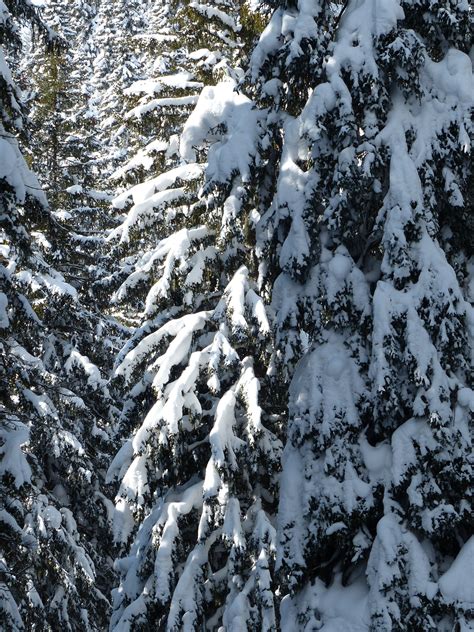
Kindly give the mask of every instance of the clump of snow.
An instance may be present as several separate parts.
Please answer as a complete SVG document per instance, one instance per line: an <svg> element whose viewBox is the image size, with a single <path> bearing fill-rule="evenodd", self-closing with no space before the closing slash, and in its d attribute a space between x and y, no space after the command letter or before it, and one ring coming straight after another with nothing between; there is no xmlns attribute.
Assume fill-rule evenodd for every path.
<svg viewBox="0 0 474 632"><path fill-rule="evenodd" d="M196 158L196 149L201 147L211 140L213 136L213 130L220 124L225 123L226 127L225 133L219 136L219 140L211 145L208 154L208 166L206 171L208 183L214 180L221 182L229 181L231 176L236 172L240 173L243 181L247 180L250 176L250 169L256 153L256 147L255 140L258 136L258 125L261 115L249 99L242 94L235 92L236 84L230 80L222 82L215 86L207 86L201 92L198 103L186 123L181 136L180 147L180 153L183 159L192 163Z"/></svg>
<svg viewBox="0 0 474 632"><path fill-rule="evenodd" d="M443 574L439 580L439 586L444 598L449 602L458 602L464 609L474 611L474 536L471 536L462 547L449 569Z"/></svg>
<svg viewBox="0 0 474 632"><path fill-rule="evenodd" d="M2 292L0 292L0 329L8 328L9 324L9 319L7 311L8 304L8 300L6 295Z"/></svg>
<svg viewBox="0 0 474 632"><path fill-rule="evenodd" d="M30 482L31 476L31 470L22 447L29 442L29 431L26 425L12 418L8 421L10 427L0 426L0 479L7 473L13 477L16 487L20 487L24 484Z"/></svg>
<svg viewBox="0 0 474 632"><path fill-rule="evenodd" d="M140 118L144 115L157 109L165 107L177 107L190 106L196 104L198 100L198 95L186 95L188 96L176 97L164 97L152 100L144 104L137 106L131 110L125 115L125 120L133 117Z"/></svg>
<svg viewBox="0 0 474 632"><path fill-rule="evenodd" d="M87 381L88 385L96 389L105 384L105 380L101 376L100 372L97 366L92 363L87 356L83 356L75 349L73 349L70 354L65 364L65 368L68 373L72 373L74 368L79 368L88 376Z"/></svg>
<svg viewBox="0 0 474 632"><path fill-rule="evenodd" d="M17 200L20 204L24 202L27 195L36 198L43 206L47 206L46 198L35 175L29 169L20 151L16 138L6 133L2 124L0 122L0 180L4 180L13 188ZM4 60L3 53L0 48L0 70Z"/></svg>
<svg viewBox="0 0 474 632"><path fill-rule="evenodd" d="M287 596L283 599L281 607L281 630L299 630L298 613L305 611L313 613L306 629L317 629L323 632L368 632L370 628L370 618L368 606L368 588L363 576L348 585L342 585L342 573L337 573L330 586L326 587L320 579L316 579L314 583L308 586L295 599Z"/></svg>
<svg viewBox="0 0 474 632"><path fill-rule="evenodd" d="M160 76L155 79L138 80L126 89L124 91L125 94L130 95L134 95L144 93L150 96L154 94L161 93L165 88L190 89L188 88L197 89L203 87L203 83L199 81L194 81L194 76L191 72L182 71L175 74Z"/></svg>
<svg viewBox="0 0 474 632"><path fill-rule="evenodd" d="M66 188L66 192L67 192L73 195L77 195L83 193L83 189L82 185L78 184Z"/></svg>

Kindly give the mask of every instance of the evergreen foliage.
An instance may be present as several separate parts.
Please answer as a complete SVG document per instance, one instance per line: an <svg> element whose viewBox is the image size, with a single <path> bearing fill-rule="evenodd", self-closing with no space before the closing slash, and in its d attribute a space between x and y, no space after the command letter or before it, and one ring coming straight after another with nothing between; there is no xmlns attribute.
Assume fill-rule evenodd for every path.
<svg viewBox="0 0 474 632"><path fill-rule="evenodd" d="M103 547L110 503L103 492L103 472L110 443L107 416L111 403L105 383L94 361L108 343L102 317L81 307L76 288L66 281L53 263L62 257L64 229L52 215L38 181L28 167L20 151L17 136L24 126L21 99L1 51L0 200L0 349L0 492L1 573L0 578L0 626L6 630L104 630L108 607L108 588L111 572ZM43 24L30 3L25 1L0 5L3 46L17 45L20 20L30 20L49 42L49 55L59 55L56 36Z"/></svg>
<svg viewBox="0 0 474 632"><path fill-rule="evenodd" d="M243 74L234 64L245 50L239 35L242 27L228 12L202 5L186 5L177 10L174 33L185 28L187 49L177 49L179 66L164 65L171 73L129 89L159 92L160 98L142 101L134 110L148 115L159 108L161 114L158 141L163 142L168 169L118 196L113 204L120 209L131 199L133 204L122 224L109 236L126 255L111 281L116 287L114 302L131 306L141 321L115 363L114 381L124 405L120 419L120 433L127 438L109 469L109 477L120 480L113 535L126 556L116 564L123 580L114 594L112 629L155 625L170 630L193 630L204 624L239 629L273 630L277 621L272 582L275 548L274 514L280 446L277 398L270 397L274 382L267 374L271 330L264 305L257 292L255 260L251 249L253 229L251 218L242 212L245 200L244 182L249 179L253 156L246 151L260 120L247 98L235 96L235 78ZM210 14L208 45L216 48L195 51L191 48L196 30L190 19ZM198 99L181 91L198 89L213 76L224 80L215 87L204 87ZM199 81L185 68L195 59L202 59ZM180 105L198 101L187 121ZM227 139L217 140L221 122L227 125ZM228 180L212 182L222 167ZM175 38L172 28L162 36ZM249 117L239 121L240 110ZM167 144L161 134L171 134ZM161 14L154 23L164 24Z"/></svg>
<svg viewBox="0 0 474 632"><path fill-rule="evenodd" d="M92 106L100 123L96 139L103 149L98 155L101 176L105 188L110 185L109 178L117 169L126 162L137 143L136 132L125 120L127 110L125 90L135 81L144 78L143 74L145 65L144 48L141 37L146 28L146 16L149 5L158 4L147 0L116 0L112 2L99 2L93 29L94 55L92 62L91 88Z"/></svg>
<svg viewBox="0 0 474 632"><path fill-rule="evenodd" d="M301 629L321 624L324 583L339 587L341 598L367 577L372 630L432 630L468 629L472 614L467 603L455 598L450 566L467 564L472 530L472 447L468 423L472 422L472 299L466 291L472 243L464 222L472 176L469 149L472 142L472 71L466 34L470 11L465 3L442 9L435 3L387 2L350 2L335 17L325 4L299 2L297 7L277 9L253 56L250 70L257 101L268 107L267 131L271 144L266 170L278 175L270 204L259 225L263 281L269 285L278 325L278 352L291 378L287 440L283 458L278 531L278 570L284 598L282 629Z"/></svg>
<svg viewBox="0 0 474 632"><path fill-rule="evenodd" d="M67 4L51 0L42 10L42 19L62 37L62 47L47 53L30 43L17 74L28 108L30 142L27 148L31 168L38 174L54 215L64 226L65 238L72 242L67 246L69 266L63 261L59 264L61 271L78 286L91 285L85 280L90 276L98 276L100 268L97 259L97 252L103 245L103 232L110 222L108 211L111 196L103 188L107 183L102 174L102 161L103 149L99 141L97 113L93 105L91 80L95 50L93 26L97 11L88 3L78 0Z"/></svg>
<svg viewBox="0 0 474 632"><path fill-rule="evenodd" d="M474 296L472 146L473 132L472 11L467 2L424 0L302 0L261 3L245 0L79 0L61 1L0 0L0 627L10 632L148 630L410 632L474 630L472 466Z"/></svg>

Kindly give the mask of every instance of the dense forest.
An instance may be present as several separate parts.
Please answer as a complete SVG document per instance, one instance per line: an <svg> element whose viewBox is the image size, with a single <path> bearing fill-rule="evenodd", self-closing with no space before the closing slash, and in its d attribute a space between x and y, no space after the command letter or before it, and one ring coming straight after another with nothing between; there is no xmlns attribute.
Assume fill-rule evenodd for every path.
<svg viewBox="0 0 474 632"><path fill-rule="evenodd" d="M7 632L430 632L474 632L474 223L472 163L474 86L473 7L463 0L0 0L0 630Z"/></svg>

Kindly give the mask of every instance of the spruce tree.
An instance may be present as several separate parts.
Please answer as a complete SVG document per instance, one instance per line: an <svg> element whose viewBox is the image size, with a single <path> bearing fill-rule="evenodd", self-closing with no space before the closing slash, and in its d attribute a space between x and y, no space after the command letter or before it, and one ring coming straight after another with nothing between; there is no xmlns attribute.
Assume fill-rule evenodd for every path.
<svg viewBox="0 0 474 632"><path fill-rule="evenodd" d="M468 219L472 210L470 146L472 142L472 68L469 56L470 11L465 3L443 7L433 2L361 2L350 1L341 7L305 2L277 9L251 59L249 90L265 114L266 143L259 142L267 181L260 174L254 185L271 199L256 231L263 287L268 289L277 319L277 355L290 376L288 429L281 480L277 564L282 596L282 629L312 629L341 614L340 626L358 623L350 595L358 590L367 600L370 630L436 630L469 629L472 624L472 595L463 585L468 582L472 527L472 297L468 293L472 236ZM331 609L331 598L342 603Z"/></svg>
<svg viewBox="0 0 474 632"><path fill-rule="evenodd" d="M22 57L17 73L17 78L27 100L31 143L27 149L30 165L38 176L47 196L55 217L68 225L69 237L75 241L69 252L76 251L77 267L96 260L86 256L86 250L93 245L97 249L101 243L93 240L108 223L107 211L109 204L109 195L100 188L107 184L101 170L104 150L99 141L98 115L92 100L92 87L93 63L95 52L94 24L97 11L89 4L80 0L65 4L56 0L49 0L42 9L41 18L62 37L62 48L48 52L34 46L34 42L30 42Z"/></svg>
<svg viewBox="0 0 474 632"><path fill-rule="evenodd" d="M424 0L299 0L278 3L265 30L267 6L238 0L149 2L140 0L45 2L42 21L31 0L6 1L0 4L0 628L8 630L245 630L442 631L474 629L472 463L474 294L471 145L473 136L472 13L466 2ZM17 52L30 33L47 44L20 60ZM117 188L112 211L98 189ZM29 93L29 121L17 83Z"/></svg>
<svg viewBox="0 0 474 632"><path fill-rule="evenodd" d="M168 156L170 168L123 193L114 201L118 207L133 203L123 223L109 237L124 253L121 268L110 280L116 287L114 302L124 315L134 314L138 325L116 361L114 385L124 404L119 423L119 433L127 439L109 469L109 478L119 480L114 527L115 540L124 557L116 562L122 581L115 592L111 629L158 627L169 630L219 629L275 629L277 620L272 577L275 553L275 532L272 521L276 506L276 485L280 448L277 384L268 373L271 327L256 285L257 270L253 252L254 224L246 202L245 182L249 180L254 160L253 144L260 120L249 99L236 93L235 77L243 74L226 63L221 66L222 83L204 87L184 127L165 110L162 130L172 135L181 132ZM191 4L177 12L179 26L191 34L190 10L211 17L208 42L216 42L214 52L205 52L210 65L244 54L238 4L222 8ZM181 97L181 85L193 90L200 86L188 84L196 78L177 67L154 84L175 104ZM205 53L187 50L188 62ZM178 49L178 63L185 60L183 49Z"/></svg>
<svg viewBox="0 0 474 632"><path fill-rule="evenodd" d="M0 394L0 531L1 535L0 626L7 630L104 630L108 607L107 593L111 571L103 549L110 504L103 492L103 470L109 445L107 410L111 405L105 382L91 358L106 344L101 317L82 308L77 289L63 277L53 264L65 255L63 248L64 229L52 214L38 181L28 167L19 148L18 137L27 145L28 137L20 94L4 61L3 50L19 49L20 24L32 24L37 35L45 39L51 53L61 47L57 37L42 22L30 2L22 1L0 6L1 75L0 80L0 224L1 246L0 277Z"/></svg>
<svg viewBox="0 0 474 632"><path fill-rule="evenodd" d="M144 78L130 83L124 89L124 102L127 108L124 119L128 134L128 160L117 169L111 178L120 184L136 184L143 181L145 175L166 171L179 163L179 136L185 122L194 108L203 85L212 85L228 75L236 79L243 75L241 66L250 45L261 30L264 20L262 14L252 13L245 3L236 4L216 3L211 7L204 4L174 1L151 4L144 16L145 27L134 38L142 53L141 62L141 72Z"/></svg>
<svg viewBox="0 0 474 632"><path fill-rule="evenodd" d="M128 110L125 90L136 81L145 78L144 73L145 69L144 46L141 36L146 29L146 16L149 3L147 0L116 0L112 2L99 2L91 39L94 55L92 66L93 72L90 78L91 90L91 103L99 124L96 138L101 147L97 156L104 188L110 186L109 177L133 155L136 144L136 131L128 125L124 118Z"/></svg>

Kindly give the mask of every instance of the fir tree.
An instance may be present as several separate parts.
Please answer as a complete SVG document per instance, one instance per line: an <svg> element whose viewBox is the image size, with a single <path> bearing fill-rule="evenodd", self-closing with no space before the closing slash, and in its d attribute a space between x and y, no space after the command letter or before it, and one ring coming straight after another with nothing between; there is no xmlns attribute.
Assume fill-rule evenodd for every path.
<svg viewBox="0 0 474 632"><path fill-rule="evenodd" d="M105 383L97 367L86 354L93 355L104 346L99 337L104 333L100 317L83 309L76 288L66 281L51 263L63 256L62 243L64 231L52 214L37 179L29 169L20 151L17 136L23 132L23 144L27 143L20 94L4 61L1 50L0 207L1 262L0 267L0 381L0 441L1 539L0 626L7 630L96 630L104 628L109 601L100 588L107 590L111 572L101 544L105 539L110 504L103 492L103 469L109 444L107 413L110 403ZM19 46L19 23L29 20L41 36L47 39L51 54L59 49L57 37L43 24L31 4L25 1L0 6L0 30L2 47Z"/></svg>
<svg viewBox="0 0 474 632"><path fill-rule="evenodd" d="M136 145L136 133L126 122L124 117L127 112L125 90L136 81L144 78L144 45L140 36L146 29L146 16L149 2L141 0L117 0L113 2L99 2L92 38L94 53L92 78L90 78L92 99L91 103L99 122L97 140L100 144L101 150L98 155L101 175L105 189L109 186L109 177L134 153L133 149Z"/></svg>
<svg viewBox="0 0 474 632"><path fill-rule="evenodd" d="M126 255L112 283L121 282L114 295L115 304L131 305L141 321L116 361L115 386L124 401L119 430L127 439L111 465L108 477L119 480L113 536L126 557L116 563L122 582L114 594L112 629L138 628L154 625L170 630L194 630L203 625L213 628L274 630L277 621L272 576L275 553L274 515L280 451L278 401L268 369L271 328L263 301L257 293L255 259L252 253L254 228L246 200L245 182L249 180L254 161L253 144L260 117L248 99L235 93L235 78L242 74L229 62L244 45L239 39L238 7L217 8L201 5L184 5L177 13L179 27L195 28L189 21L189 10L210 18L208 43L215 42L216 49L204 52L207 63L225 76L221 84L203 88L196 106L183 126L164 110L168 135L181 131L168 158L171 168L119 195L114 205L125 206L131 197L133 204L122 225L111 234ZM179 90L200 88L189 71L159 77L154 86L178 97L165 96L176 104L181 97ZM140 104L145 109L160 108L161 91L155 102ZM189 61L204 55L190 49L185 52Z"/></svg>
<svg viewBox="0 0 474 632"><path fill-rule="evenodd" d="M63 44L60 49L48 52L31 44L25 52L17 74L27 102L31 143L27 149L31 168L38 174L54 215L64 225L71 243L68 248L70 263L76 271L64 269L66 276L87 272L86 264L97 263L97 251L101 246L103 229L109 222L107 211L110 197L106 191L98 190L106 183L102 173L103 148L99 142L97 113L93 106L91 80L95 47L93 26L96 12L89 4L79 0L66 4L50 0L42 10L42 19L61 36Z"/></svg>
<svg viewBox="0 0 474 632"><path fill-rule="evenodd" d="M262 281L270 293L278 324L276 354L290 375L289 419L281 482L277 563L283 595L282 629L309 629L336 615L324 608L325 581L343 601L368 575L370 626L375 630L467 629L472 616L472 597L455 576L466 571L472 545L472 450L469 427L472 422L472 312L467 289L471 236L466 239L464 219L469 214L470 146L472 139L472 68L468 55L469 10L466 4L441 8L438 4L389 1L378 3L350 1L340 8L301 2L295 7L277 9L253 55L250 73L255 98L266 113L267 144L259 143L266 170L255 183L271 201L258 226Z"/></svg>

